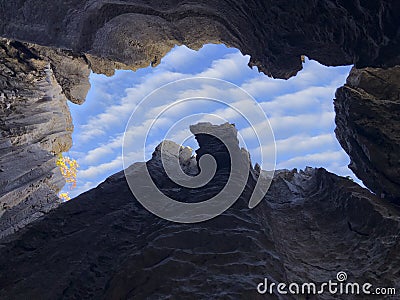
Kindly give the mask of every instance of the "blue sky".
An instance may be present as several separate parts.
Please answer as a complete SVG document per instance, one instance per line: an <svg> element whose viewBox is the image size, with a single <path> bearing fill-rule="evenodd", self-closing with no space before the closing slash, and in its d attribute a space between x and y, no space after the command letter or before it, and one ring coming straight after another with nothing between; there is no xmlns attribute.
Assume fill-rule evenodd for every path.
<svg viewBox="0 0 400 300"><path fill-rule="evenodd" d="M341 148L334 135L334 118L333 101L335 90L344 83L351 67L325 67L314 61L307 60L302 71L295 77L288 80L272 79L258 72L257 68L248 68L249 56L244 56L236 49L228 48L223 45L206 45L197 52L184 46L175 47L161 62L156 68L150 67L136 71L118 71L111 77L95 74L90 75L91 88L85 103L79 106L69 103L75 129L73 135L73 146L67 154L78 161L80 167L77 178L77 188L69 192L72 197L94 187L111 175L122 170L122 139L126 125L134 109L141 100L154 90L174 80L202 76L227 80L241 87L257 100L268 117L275 135L277 151L276 164L277 169L288 168L323 167L334 173L344 176L354 176L348 168L349 158ZM252 157L253 164L258 161L257 147L247 127L228 117L228 121L236 123L240 133L244 139ZM229 115L219 107L202 106L200 102L192 110L187 108L182 112L189 115L195 113L209 113ZM162 132L154 132L148 142L146 155L147 159L154 148L163 138ZM177 116L170 113L166 124L171 124L176 121ZM132 155L131 161L142 161L144 156ZM159 101L154 101L154 106L148 109L157 109L161 107ZM195 147L195 142L191 138L185 144ZM203 114L199 119L205 119Z"/></svg>

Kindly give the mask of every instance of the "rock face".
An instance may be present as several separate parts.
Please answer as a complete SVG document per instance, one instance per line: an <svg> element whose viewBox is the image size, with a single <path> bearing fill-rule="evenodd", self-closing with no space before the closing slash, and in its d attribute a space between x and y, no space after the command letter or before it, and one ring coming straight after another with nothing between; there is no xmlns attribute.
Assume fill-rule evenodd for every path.
<svg viewBox="0 0 400 300"><path fill-rule="evenodd" d="M9 39L0 41L2 66L0 93L2 102L0 114L2 127L0 169L0 209L1 219L7 219L5 228L0 220L0 236L13 231L33 219L53 205L54 193L62 184L53 166L54 154L68 149L70 145L70 117L64 102L66 98L78 104L83 102L89 87L88 78L90 71L111 75L116 68L135 69L158 64L163 56L175 45L185 45L196 50L206 43L223 43L251 56L249 66L256 66L267 75L279 78L288 78L295 75L302 67L301 54L327 65L355 64L357 68L368 67L388 68L400 64L400 2L395 0L383 1L309 0L299 1L212 1L205 0L193 2L128 0L122 1L101 0L91 1L14 1L0 0L0 37ZM363 123L358 129L347 127L356 112L353 108L352 115L340 112L337 134L353 161L352 167L372 190L389 198L398 198L398 165L396 154L387 154L384 149L397 150L396 133L388 133L381 151L370 147L374 142L362 140ZM367 90L372 95L385 84L378 77L374 77L373 91ZM386 126L379 123L369 125L368 132L380 132ZM37 98L49 99L46 93L57 95L58 100L37 102ZM42 112L39 119L35 111L40 103L40 111L47 111L46 118ZM385 107L380 105L373 108L378 116ZM376 160L371 159L367 151L374 151ZM351 141L353 133L357 136L356 141ZM17 114L10 114L10 106ZM33 66L32 61L41 63ZM34 196L33 190L41 196ZM399 124L391 124L393 129ZM33 68L37 74L29 71Z"/></svg>
<svg viewBox="0 0 400 300"><path fill-rule="evenodd" d="M345 85L337 90L335 102L336 120L337 127L335 131L340 143L351 159L350 167L363 183L380 197L385 198L400 204L400 82L400 66L392 68L384 69L365 68L360 70L353 67Z"/></svg>
<svg viewBox="0 0 400 300"><path fill-rule="evenodd" d="M351 181L320 169L307 168L303 171L278 171L264 200L252 210L247 207L251 183L236 203L222 215L208 221L194 224L178 224L161 219L148 212L135 200L128 186L123 172L113 175L96 188L60 206L42 218L0 244L0 298L9 299L39 298L44 299L68 299L99 298L114 299L175 298L186 299L193 298L210 299L222 296L227 299L297 298L278 294L258 295L257 284L267 278L271 282L325 282L335 280L337 272L346 271L349 282L370 282L375 287L399 287L399 239L400 221L399 210ZM204 190L187 193L165 182L161 177L160 188L165 192L188 201L198 200L205 194ZM154 162L160 157L156 152L148 163L151 174L162 174L161 165ZM332 299L330 294L317 295L319 299ZM199 139L208 144L205 135ZM201 145L198 153L205 151Z"/></svg>
<svg viewBox="0 0 400 300"><path fill-rule="evenodd" d="M399 209L385 199L399 203L399 81L400 49L400 1L371 1L228 1L77 1L0 1L0 36L8 39L0 39L0 238L5 236L0 245L0 299L103 298L210 298L264 298L256 293L257 284L266 277L272 282L324 282L334 279L338 271L346 271L351 281L372 283L374 287L399 287ZM134 199L122 172L110 177L100 186L57 208L18 233L9 234L38 218L58 205L57 193L64 182L55 165L55 155L70 148L72 126L66 100L82 104L89 87L88 78L90 70L111 76L115 68L135 69L156 64L175 45L185 45L196 50L206 43L223 43L251 56L250 65L273 77L290 78L302 68L301 54L327 65L356 64L346 85L338 90L335 103L338 140L352 159L351 168L377 196L350 181L321 169L283 170L276 173L269 191L262 202L251 211L248 207L249 198L259 172L251 168L244 192L231 208L215 219L195 224L177 224L160 219L149 213ZM225 183L228 157L223 146L206 134L195 133L200 145L196 158L209 154L215 155L219 170L211 183L198 190L183 189L167 180L157 153L146 163L162 192L183 201L200 201L219 192ZM189 149L181 149L177 154L185 174L195 175L199 168ZM141 179L138 167L145 163L132 166L132 175ZM275 294L270 297L287 299L291 297ZM248 158L248 153L237 148L237 152ZM318 298L331 298L326 293Z"/></svg>
<svg viewBox="0 0 400 300"><path fill-rule="evenodd" d="M139 68L158 64L161 58L175 45L183 44L194 49L200 48L204 43L221 43L240 49L243 54L250 54L251 58L250 65L255 65L266 74L281 78L287 78L296 74L302 67L300 56L305 55L326 65L356 64L359 68L368 66L385 67L400 64L400 50L399 19L400 4L397 0L382 1L366 1L330 0L316 1L310 0L294 1L213 1L205 0L190 2L178 0L168 1L161 0L151 1L137 0L114 1L110 0L84 1L16 1L0 0L0 36L8 38L42 45L71 50L75 53L86 53L93 71L111 74L115 68Z"/></svg>
<svg viewBox="0 0 400 300"><path fill-rule="evenodd" d="M29 45L2 39L0 45L0 126L1 130L0 141L0 238L17 230L55 207L60 202L57 195L58 191L64 186L65 182L56 166L56 155L69 149L72 144L71 135L73 128L69 111L66 101L66 94L76 103L83 100L89 87L79 83L83 77L86 81L89 70L86 65L86 74L81 65L72 62L73 58L59 52ZM78 74L79 79L75 79L73 73ZM59 82L64 83L64 89L60 86Z"/></svg>

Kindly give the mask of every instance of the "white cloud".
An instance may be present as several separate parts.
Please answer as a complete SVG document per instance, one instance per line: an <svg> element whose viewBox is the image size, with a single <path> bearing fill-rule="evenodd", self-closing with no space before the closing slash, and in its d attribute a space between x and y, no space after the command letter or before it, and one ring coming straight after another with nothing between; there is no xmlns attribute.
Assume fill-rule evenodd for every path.
<svg viewBox="0 0 400 300"><path fill-rule="evenodd" d="M277 134L284 136L288 136L299 130L303 130L303 132L309 132L314 129L320 128L325 130L331 128L334 116L334 112L324 112L320 114L304 114L293 116L286 116L274 117L269 119L274 132Z"/></svg>
<svg viewBox="0 0 400 300"><path fill-rule="evenodd" d="M168 83L172 80L178 80L186 75L169 72L165 72L154 76L147 77L142 83L135 86L135 87L126 89L126 96L120 99L119 103L112 105L105 110L106 111L95 116L90 117L86 123L80 126L81 132L78 137L79 141L85 141L92 140L100 136L105 134L117 126L122 126L126 123L133 111L142 100L152 92L164 84Z"/></svg>
<svg viewBox="0 0 400 300"><path fill-rule="evenodd" d="M77 175L79 180L84 179L88 179L97 177L97 176L106 174L111 175L110 171L114 171L122 170L122 158L123 157L119 156L109 162L103 163L99 165L95 166L91 166L86 169L82 170L79 170Z"/></svg>
<svg viewBox="0 0 400 300"><path fill-rule="evenodd" d="M276 140L276 146L277 152L279 156L288 155L295 156L301 153L306 153L304 152L313 153L311 152L319 151L324 148L333 148L338 143L333 134L329 133L325 133L320 135L314 136L310 136L303 134L295 135L285 139ZM263 151L269 152L273 149L273 145L263 145L262 147ZM256 149L252 149L252 152L259 152L261 147L257 147Z"/></svg>
<svg viewBox="0 0 400 300"><path fill-rule="evenodd" d="M241 87L254 97L257 98L264 97L267 95L273 94L279 92L277 91L282 91L282 87L289 82L281 79L272 79L265 76L262 77L260 77L252 78L242 84Z"/></svg>
<svg viewBox="0 0 400 300"><path fill-rule="evenodd" d="M109 142L98 147L88 151L86 155L79 160L87 164L92 164L96 163L103 158L103 157L113 153L115 149L121 149L122 145L123 136L124 135L120 134L116 137L112 138Z"/></svg>
<svg viewBox="0 0 400 300"><path fill-rule="evenodd" d="M302 156L297 156L278 164L276 169L281 169L299 167L307 167L305 166L318 167L324 165L331 164L339 161L344 162L348 160L348 158L344 152L345 151L328 151L319 153L309 154Z"/></svg>
<svg viewBox="0 0 400 300"><path fill-rule="evenodd" d="M168 55L161 60L161 66L165 68L172 69L178 69L181 67L185 66L191 59L195 58L196 55L198 55L198 52L189 48L185 46L181 46L177 47L174 47L168 54Z"/></svg>
<svg viewBox="0 0 400 300"><path fill-rule="evenodd" d="M321 103L326 101L329 105L330 110L332 110L332 104L330 99L333 99L335 91L337 87L329 86L322 87L318 87L312 86L296 92L290 94L286 94L276 97L271 101L264 101L260 103L261 106L268 115L279 115L298 114L302 112L309 112L316 109L324 109L329 108Z"/></svg>
<svg viewBox="0 0 400 300"><path fill-rule="evenodd" d="M219 78L219 79L232 80L239 78L243 73L244 67L248 68L247 66L250 57L248 55L244 56L238 51L238 52L231 54L226 55L224 58L216 60L212 63L211 67L200 73L196 76L204 77Z"/></svg>
<svg viewBox="0 0 400 300"><path fill-rule="evenodd" d="M324 113L308 114L301 114L293 116L282 116L269 118L269 125L267 119L257 124L252 124L252 127L248 127L240 130L240 134L246 139L254 138L254 130L259 131L265 130L270 124L276 137L284 138L288 138L294 134L301 132L305 133L310 132L317 129L322 131L329 132L333 124L334 112L322 112Z"/></svg>
<svg viewBox="0 0 400 300"><path fill-rule="evenodd" d="M247 64L250 57L241 55L239 51L208 63L206 69L194 74L187 74L176 72L200 53L183 47L176 47L162 60L162 67L153 69L130 88L125 89L125 96L119 99L113 99L102 90L99 94L106 98L108 103L114 103L105 108L101 113L87 118L85 124L79 126L80 133L74 147L79 157L79 161L84 167L78 172L79 192L98 183L98 178L104 178L122 169L122 161L121 150L124 128L133 110L137 109L132 125L125 136L124 154L129 162L143 161L143 142L154 116L165 109L171 102L177 100L171 96L176 95L181 99L195 95L227 101L232 104L247 116L255 115L255 108L246 101L244 96L235 89L221 85L222 88L215 87L183 85L176 90L176 86L164 89L162 94L150 96L151 101L139 107L138 105L147 95L163 85L175 80L196 76L214 77L226 80L242 81L241 87L255 97L269 117L270 123L277 139L276 143L279 161L278 168L287 168L311 166L324 166L342 174L351 174L347 168L348 156L340 149L332 131L334 126L334 115L332 101L336 87L345 81L346 74L339 69L325 68L313 61L308 62L297 76L286 81L269 78L259 74L254 70L250 79L243 79L244 70L250 74ZM145 150L147 158L159 141L150 139L159 137L158 133L171 126L178 119L190 114L195 110L209 113L209 115L199 115L199 121L211 120L221 123L221 119L214 117L210 114L214 114L235 123L241 116L231 108L215 105L205 101L196 100L196 104L189 101L166 111L154 124L153 130ZM238 131L253 152L257 151L253 129L246 124ZM188 129L179 124L168 138L180 143L188 136ZM256 121L251 122L257 131L264 131L268 124L261 116L254 116ZM109 79L96 77L94 84L106 84ZM91 145L90 151L84 151L79 148L80 144ZM93 146L93 141L103 138L101 145ZM270 149L271 145L264 145L266 149Z"/></svg>

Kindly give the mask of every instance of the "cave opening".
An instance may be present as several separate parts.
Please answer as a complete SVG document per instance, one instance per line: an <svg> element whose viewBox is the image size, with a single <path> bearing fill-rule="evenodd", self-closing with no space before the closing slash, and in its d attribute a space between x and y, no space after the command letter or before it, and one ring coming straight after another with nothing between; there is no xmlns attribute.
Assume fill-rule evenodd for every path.
<svg viewBox="0 0 400 300"><path fill-rule="evenodd" d="M76 105L69 102L74 127L72 147L66 155L76 159L80 166L77 175L77 185L75 189L65 186L62 192L68 192L71 198L95 187L109 176L123 169L121 154L123 133L127 122L136 105L147 95L161 86L175 80L194 77L212 77L228 81L242 88L255 98L268 117L275 136L277 153L276 160L276 169L303 169L307 166L316 167L323 167L336 174L349 177L359 182L348 166L350 160L339 144L334 133L335 127L333 101L336 89L344 84L352 66L330 67L324 66L315 61L304 58L303 69L296 76L286 80L270 78L258 71L257 67L249 68L249 55L242 55L240 51L234 48L229 48L224 45L207 44L197 51L192 50L184 46L176 46L163 58L158 66L140 69L136 71L116 70L114 76L108 76L91 73L90 78L91 88L83 105ZM229 122L234 123L243 139L254 163L260 162L260 157L250 127L230 115ZM150 158L155 147L162 139L162 135L159 131L151 136L146 147L146 159ZM197 109L210 115L222 113L222 107L199 103ZM196 149L197 144L193 137L186 140L184 145ZM165 122L166 126L175 121L173 114ZM131 161L143 161L143 157L133 156ZM195 111L189 107L184 113L189 114ZM153 109L160 109L161 105L155 102Z"/></svg>
<svg viewBox="0 0 400 300"><path fill-rule="evenodd" d="M313 298L318 289L319 298L327 299L350 293L317 288L328 284L352 287L363 285L363 294L395 294L399 289L400 205L400 1L97 1L89 1L2 1L0 35L0 241L0 299L76 299L219 298ZM277 168L326 167L302 170L275 172L269 191L259 200L252 198L263 174L259 167L250 168L247 157L235 164L249 168L232 180L232 189L222 195L226 201L211 211L199 210L205 197L215 195L217 183L201 189L184 190L168 181L158 160L136 164L127 172L117 172L126 166L121 158L124 148L121 138L134 107L150 92L169 82L200 75L230 81L249 92L268 117L276 136ZM216 115L236 125L242 139L240 144L251 152L252 164L261 163L251 129L228 110L214 105L204 105L199 98L196 103L176 107L150 135L144 156L132 156L133 161L148 159L165 131L183 116L197 112ZM62 204L58 196L65 182L56 161L61 152L80 163L76 189L63 188L75 199ZM217 153L218 162L226 166L227 156L224 148L204 136L197 139L200 148L194 161L209 153ZM165 102L157 102L145 109L137 121L145 125L149 113L163 111ZM346 166L351 159L350 167L370 190L334 173L355 178ZM147 164L159 185L152 189L145 175ZM220 168L215 180L224 184L228 168ZM198 148L193 139L176 139L177 143ZM294 283L309 291L281 291ZM235 154L246 156L235 140ZM164 200L160 194L176 199L179 205ZM174 208L193 207L190 214ZM136 195L129 179L143 194ZM224 123L216 127L236 131ZM355 66L327 68L315 62L331 66ZM268 79L264 74L287 80ZM251 107L243 105L243 112L249 112ZM259 132L263 124L253 123ZM88 96L89 74L92 87ZM185 45L195 51L173 45Z"/></svg>

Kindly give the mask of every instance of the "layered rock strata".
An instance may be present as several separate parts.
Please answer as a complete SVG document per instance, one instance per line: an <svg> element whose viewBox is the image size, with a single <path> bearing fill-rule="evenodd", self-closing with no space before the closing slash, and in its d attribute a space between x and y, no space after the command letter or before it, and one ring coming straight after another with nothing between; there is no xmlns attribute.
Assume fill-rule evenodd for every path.
<svg viewBox="0 0 400 300"><path fill-rule="evenodd" d="M29 223L58 205L60 201L57 195L58 191L64 186L65 182L56 164L56 158L59 153L66 151L71 147L72 143L71 135L73 127L66 96L78 103L83 101L90 85L85 84L89 70L84 62L79 63L79 59L62 52L43 48L2 39L0 43L0 191L0 238L15 231Z"/></svg>
<svg viewBox="0 0 400 300"><path fill-rule="evenodd" d="M39 158L36 141L26 142L24 148L35 147L29 152L17 152L15 143L10 149L8 136L14 129L13 138L20 139L7 117L10 106L26 115L26 120L20 115L21 126L34 132L37 125L32 117L35 107L27 97L35 99L38 87L31 84L24 69L30 71L32 59L43 61L43 66L35 67L43 73L46 67L57 95L59 88L64 96L75 103L82 103L89 87L88 78L90 70L108 75L113 74L115 69L135 69L151 65L156 66L167 52L176 45L185 45L196 50L206 43L223 43L251 56L249 66L256 66L267 75L279 78L288 78L296 74L302 67L301 56L305 55L326 65L355 64L357 68L368 67L388 68L400 64L400 2L395 0L387 1L275 1L235 2L227 1L211 2L206 0L193 2L171 1L76 1L14 1L0 0L0 37L21 41L1 40L1 60L5 62L2 67L1 121L2 131L2 145L8 165L19 166L10 173L0 171L1 188L0 195L1 215L7 209L11 215L7 219L11 231L0 226L0 231L11 232L36 217L31 216L27 207L44 206L40 202L53 197L61 184L34 183L34 190L44 190L44 196L36 197L23 207L17 208L11 214L11 208L24 201L33 188L23 187L31 179L18 180L22 175L34 172L40 177L52 178L54 170L49 160L55 152L67 150L69 141L52 154L45 150L47 158ZM355 108L347 118L345 108L351 104L337 104L337 109L340 113L337 134L341 143L352 159L352 168L371 190L380 196L392 199L398 199L398 170L395 153L389 155L383 151L397 151L396 137L397 125L395 117L389 126L369 123L366 129L351 127L352 118L366 107ZM385 131L384 127L394 130L386 137L381 150L371 149L373 141L362 138L360 131ZM53 123L64 124L70 118L63 105L51 108L49 103L45 110L53 113ZM366 92L372 95L384 86L380 78L368 79L372 88ZM45 140L54 134L51 124L45 133L43 128L38 131ZM70 125L60 125L65 129L56 131L67 138ZM29 105L19 101L4 101L5 97L28 100ZM373 109L377 115L381 114L380 108L387 111L386 104ZM21 212L24 220L15 216ZM18 70L19 75L8 70ZM37 80L43 80L44 75L40 75ZM24 90L18 89L24 84Z"/></svg>
<svg viewBox="0 0 400 300"><path fill-rule="evenodd" d="M349 282L370 282L375 287L399 287L399 239L400 221L399 210L348 179L337 176L322 169L308 168L304 171L284 170L276 172L270 189L262 202L251 211L247 206L253 183L248 186L237 202L222 215L208 221L194 224L179 224L160 219L143 208L133 196L128 186L123 171L113 175L97 187L62 205L40 220L3 241L0 247L0 297L10 299L40 298L45 299L97 298L116 299L171 298L188 299L197 298L208 299L222 296L227 299L297 299L297 296L275 294L259 296L256 285L267 277L270 282L311 282L320 283L335 279L338 271L347 272ZM215 184L207 190L201 189L187 192L155 175L163 192L188 201L195 201L221 187L222 181L215 180ZM162 165L156 162L160 156L157 151L147 165L152 174L163 174ZM206 136L201 136L199 153L210 152ZM140 179L137 164L130 167L130 173ZM332 295L324 293L317 299L333 299ZM181 161L183 165L192 159L186 155ZM347 299L356 298L346 294ZM369 299L367 294L362 299Z"/></svg>
<svg viewBox="0 0 400 300"><path fill-rule="evenodd" d="M334 102L336 114L335 122L337 126L335 133L343 149L349 154L351 161L349 166L363 183L380 197L400 204L400 66L386 69L367 68L363 69L353 68L344 86L338 89L336 93L336 98Z"/></svg>

